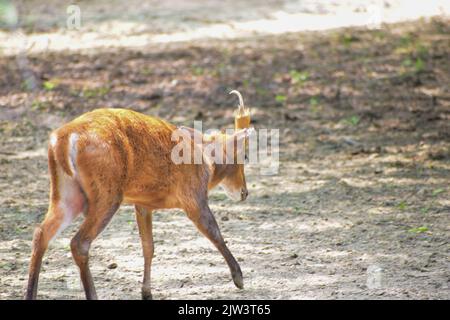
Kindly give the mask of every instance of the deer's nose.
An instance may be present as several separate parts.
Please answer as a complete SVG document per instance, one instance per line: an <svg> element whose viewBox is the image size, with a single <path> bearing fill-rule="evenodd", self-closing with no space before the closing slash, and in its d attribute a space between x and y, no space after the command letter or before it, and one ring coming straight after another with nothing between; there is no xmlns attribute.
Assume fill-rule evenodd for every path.
<svg viewBox="0 0 450 320"><path fill-rule="evenodd" d="M242 188L241 191L241 201L243 201L247 198L248 194L248 190L246 188Z"/></svg>

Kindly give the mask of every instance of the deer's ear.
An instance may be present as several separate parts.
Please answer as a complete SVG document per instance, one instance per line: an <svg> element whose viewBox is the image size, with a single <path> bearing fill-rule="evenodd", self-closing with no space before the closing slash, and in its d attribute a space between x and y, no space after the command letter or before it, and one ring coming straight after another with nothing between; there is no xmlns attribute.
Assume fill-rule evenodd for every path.
<svg viewBox="0 0 450 320"><path fill-rule="evenodd" d="M201 142L203 138L203 133L195 129L183 126L181 126L176 129L182 136L190 139L195 141L197 139L196 141L199 141Z"/></svg>
<svg viewBox="0 0 450 320"><path fill-rule="evenodd" d="M246 128L238 130L234 133L232 137L238 141L249 138L250 136L251 135L255 133L255 129L252 127L248 128Z"/></svg>

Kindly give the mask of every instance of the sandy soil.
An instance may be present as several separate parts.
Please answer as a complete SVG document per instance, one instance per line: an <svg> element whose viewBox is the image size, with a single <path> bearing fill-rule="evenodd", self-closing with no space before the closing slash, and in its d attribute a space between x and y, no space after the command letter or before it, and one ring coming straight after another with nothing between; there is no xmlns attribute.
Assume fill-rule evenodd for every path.
<svg viewBox="0 0 450 320"><path fill-rule="evenodd" d="M441 15L450 16L450 2L443 0L428 0L424 2L416 1L413 6L409 0L255 0L238 1L228 0L164 0L131 0L125 1L115 0L77 1L80 23L75 29L71 18L74 11L69 7L74 1L66 0L26 1L16 0L16 9L10 10L9 29L17 32L0 32L0 49L4 54L15 55L24 50L33 53L74 50L95 51L104 48L138 48L144 46L158 46L162 44L209 39L236 39L261 35L283 34L287 32L316 31L345 27L367 26L371 28L378 28L384 23L395 23ZM15 22L14 15L19 17Z"/></svg>
<svg viewBox="0 0 450 320"><path fill-rule="evenodd" d="M236 290L221 256L179 210L159 211L154 216L155 259L153 265L153 297L157 299L450 299L450 190L449 186L450 170L450 25L448 20L434 19L386 26L379 30L349 29L319 33L302 33L244 38L234 40L182 43L168 47L110 50L93 53L63 52L31 55L26 63L37 81L35 91L24 78L29 74L23 70L15 57L0 55L0 299L19 299L23 296L33 228L42 220L47 208L48 187L46 147L49 132L79 114L100 106L125 107L165 118L177 124L192 125L193 119L202 119L207 128L232 127L232 109L237 102L226 93L231 89L239 89L254 110L254 125L258 128L279 128L281 141L280 170L276 176L261 176L257 166L248 167L247 179L250 195L246 202L232 204L219 189L211 193L211 206L231 250L239 261L244 272L245 290ZM132 207L122 207L108 227L94 243L91 252L91 265L100 299L139 299L143 260ZM71 259L69 243L82 220L78 220L52 243L45 258L39 288L39 299L84 299L77 270Z"/></svg>

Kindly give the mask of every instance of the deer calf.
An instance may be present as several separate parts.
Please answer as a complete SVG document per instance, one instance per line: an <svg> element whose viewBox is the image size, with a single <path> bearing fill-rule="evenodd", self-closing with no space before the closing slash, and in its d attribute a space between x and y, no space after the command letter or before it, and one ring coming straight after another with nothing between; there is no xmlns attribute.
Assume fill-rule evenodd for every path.
<svg viewBox="0 0 450 320"><path fill-rule="evenodd" d="M39 274L43 256L50 241L83 212L85 218L80 228L71 241L71 249L74 260L80 271L80 275L87 300L97 298L92 276L88 265L90 244L107 225L122 203L133 204L142 244L145 264L142 291L142 299L151 299L150 276L154 249L152 233L152 212L158 209L181 208L197 227L217 248L223 256L230 269L234 283L239 288L244 288L241 268L226 245L213 215L208 205L208 191L219 184L233 197L244 201L248 194L244 173L244 165L235 161L231 163L218 163L203 153L204 161L200 164L185 163L175 164L171 158L171 152L178 141L172 141L173 132L178 129L187 137L192 137L196 130L184 127L179 128L165 121L125 109L98 109L81 116L51 133L48 151L48 164L50 176L50 191L49 208L44 220L34 231L26 299L36 299ZM237 91L232 91L239 96L240 104L235 120L235 133L229 136L221 133L210 136L202 135L201 147L219 140L225 145L237 145L248 137L250 120L248 109L244 108L242 98ZM233 160L245 153L245 148L233 148ZM189 140L193 148L200 148L193 139ZM228 149L224 147L222 151L225 155Z"/></svg>

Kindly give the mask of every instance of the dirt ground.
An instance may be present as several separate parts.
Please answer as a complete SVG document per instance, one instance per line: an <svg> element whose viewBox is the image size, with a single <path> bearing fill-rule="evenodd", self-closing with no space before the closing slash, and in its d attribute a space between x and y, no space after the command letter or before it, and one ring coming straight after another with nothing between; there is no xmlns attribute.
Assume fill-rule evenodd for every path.
<svg viewBox="0 0 450 320"><path fill-rule="evenodd" d="M247 104L252 107L255 128L280 128L280 166L278 175L262 176L256 164L247 168L249 197L246 202L232 203L221 190L212 191L210 204L230 249L243 267L245 290L235 288L221 255L196 229L180 210L158 211L154 216L155 254L152 277L153 299L450 299L450 24L448 20L437 18L385 26L376 30L349 28L332 31L249 37L224 41L210 40L135 49L106 49L93 52L52 52L30 55L24 64L35 77L35 83L29 83L21 57L0 55L0 299L21 299L24 294L33 228L42 220L48 206L48 183L46 149L49 132L79 114L98 107L126 107L179 124L192 125L194 119L203 120L205 129L233 127L232 111L237 101L227 93L233 88L241 91ZM143 262L137 228L132 207L123 206L92 246L90 263L99 297L103 299L139 299ZM40 278L38 299L84 299L77 268L71 258L69 243L81 221L81 217L53 242L46 254Z"/></svg>

